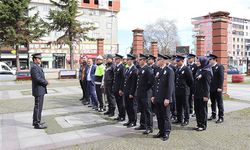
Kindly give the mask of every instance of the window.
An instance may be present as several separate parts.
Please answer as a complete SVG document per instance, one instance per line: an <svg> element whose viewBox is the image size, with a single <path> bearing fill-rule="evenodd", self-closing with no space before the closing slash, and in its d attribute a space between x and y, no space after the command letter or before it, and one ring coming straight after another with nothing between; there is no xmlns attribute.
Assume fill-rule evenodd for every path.
<svg viewBox="0 0 250 150"><path fill-rule="evenodd" d="M235 38L233 38L233 42L235 42Z"/></svg>
<svg viewBox="0 0 250 150"><path fill-rule="evenodd" d="M237 38L237 42L239 42L239 38Z"/></svg>
<svg viewBox="0 0 250 150"><path fill-rule="evenodd" d="M94 0L94 4L97 5L99 4L99 0Z"/></svg>
<svg viewBox="0 0 250 150"><path fill-rule="evenodd" d="M10 71L8 67L3 65L2 68L2 70Z"/></svg>
<svg viewBox="0 0 250 150"><path fill-rule="evenodd" d="M243 56L243 52L241 52L241 56Z"/></svg>
<svg viewBox="0 0 250 150"><path fill-rule="evenodd" d="M248 32L246 32L246 36L248 36Z"/></svg>
<svg viewBox="0 0 250 150"><path fill-rule="evenodd" d="M239 47L241 46L237 45L237 49L241 48Z"/></svg>
<svg viewBox="0 0 250 150"><path fill-rule="evenodd" d="M246 29L248 29L248 26L246 26Z"/></svg>
<svg viewBox="0 0 250 150"><path fill-rule="evenodd" d="M241 45L241 49L243 49L243 45Z"/></svg>
<svg viewBox="0 0 250 150"><path fill-rule="evenodd" d="M249 57L250 56L250 52L248 52Z"/></svg>
<svg viewBox="0 0 250 150"><path fill-rule="evenodd" d="M89 5L90 1L91 0L83 0L84 3L88 3Z"/></svg>
<svg viewBox="0 0 250 150"><path fill-rule="evenodd" d="M235 49L235 45L233 45L233 49Z"/></svg>
<svg viewBox="0 0 250 150"><path fill-rule="evenodd" d="M111 33L107 33L105 36L105 39L110 40L111 40L111 35L112 37Z"/></svg>
<svg viewBox="0 0 250 150"><path fill-rule="evenodd" d="M107 27L106 25L107 29L111 29L112 27L112 23L107 23Z"/></svg>
<svg viewBox="0 0 250 150"><path fill-rule="evenodd" d="M242 37L241 42L243 42L243 38Z"/></svg>
<svg viewBox="0 0 250 150"><path fill-rule="evenodd" d="M112 7L112 0L109 0L109 6Z"/></svg>
<svg viewBox="0 0 250 150"><path fill-rule="evenodd" d="M237 55L239 55L239 52L237 52Z"/></svg>
<svg viewBox="0 0 250 150"><path fill-rule="evenodd" d="M235 55L235 51L233 51L233 55Z"/></svg>
<svg viewBox="0 0 250 150"><path fill-rule="evenodd" d="M247 52L245 52L245 56L247 56Z"/></svg>

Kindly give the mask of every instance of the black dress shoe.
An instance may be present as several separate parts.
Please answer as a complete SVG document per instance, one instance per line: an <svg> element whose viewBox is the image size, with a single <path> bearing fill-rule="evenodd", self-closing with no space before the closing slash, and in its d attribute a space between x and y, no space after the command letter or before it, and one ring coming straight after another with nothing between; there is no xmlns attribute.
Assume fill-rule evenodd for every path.
<svg viewBox="0 0 250 150"><path fill-rule="evenodd" d="M38 124L33 127L36 129L46 129L47 127L47 126L40 124Z"/></svg>
<svg viewBox="0 0 250 150"><path fill-rule="evenodd" d="M187 121L185 121L181 123L181 126L186 126L190 123Z"/></svg>
<svg viewBox="0 0 250 150"><path fill-rule="evenodd" d="M116 118L113 119L117 121L120 120L120 117L116 117Z"/></svg>
<svg viewBox="0 0 250 150"><path fill-rule="evenodd" d="M204 131L205 129L206 128L199 127L195 130L198 131Z"/></svg>
<svg viewBox="0 0 250 150"><path fill-rule="evenodd" d="M153 135L153 138L159 138L163 137L163 134L159 132L155 135Z"/></svg>
<svg viewBox="0 0 250 150"><path fill-rule="evenodd" d="M172 123L174 124L181 124L182 122L178 120L177 120Z"/></svg>
<svg viewBox="0 0 250 150"><path fill-rule="evenodd" d="M108 115L112 112L108 111L104 113L104 115Z"/></svg>
<svg viewBox="0 0 250 150"><path fill-rule="evenodd" d="M130 128L136 126L136 123L131 123L127 125L127 128Z"/></svg>
<svg viewBox="0 0 250 150"><path fill-rule="evenodd" d="M46 122L42 122L38 124L43 125L46 124L44 123ZM34 123L33 122L32 126L38 125Z"/></svg>
<svg viewBox="0 0 250 150"><path fill-rule="evenodd" d="M124 121L125 121L125 117L122 118L121 116L117 121L121 122Z"/></svg>
<svg viewBox="0 0 250 150"><path fill-rule="evenodd" d="M224 119L223 118L219 118L216 122L217 123L223 123L224 121Z"/></svg>
<svg viewBox="0 0 250 150"><path fill-rule="evenodd" d="M192 117L196 117L196 114L195 113L190 116Z"/></svg>
<svg viewBox="0 0 250 150"><path fill-rule="evenodd" d="M211 120L217 119L215 118L217 117L212 115L209 119L208 117L208 121L213 121Z"/></svg>
<svg viewBox="0 0 250 150"><path fill-rule="evenodd" d="M153 129L145 129L147 130L142 133L146 135L148 135L146 134L153 133Z"/></svg>
<svg viewBox="0 0 250 150"><path fill-rule="evenodd" d="M108 116L109 117L113 117L115 115L112 111Z"/></svg>
<svg viewBox="0 0 250 150"><path fill-rule="evenodd" d="M146 128L142 126L138 126L140 127L136 127L135 130L145 130Z"/></svg>
<svg viewBox="0 0 250 150"><path fill-rule="evenodd" d="M163 135L163 136L162 140L165 141L167 141L169 139L169 135Z"/></svg>
<svg viewBox="0 0 250 150"><path fill-rule="evenodd" d="M126 122L128 123L124 123L123 126L127 126L132 122Z"/></svg>

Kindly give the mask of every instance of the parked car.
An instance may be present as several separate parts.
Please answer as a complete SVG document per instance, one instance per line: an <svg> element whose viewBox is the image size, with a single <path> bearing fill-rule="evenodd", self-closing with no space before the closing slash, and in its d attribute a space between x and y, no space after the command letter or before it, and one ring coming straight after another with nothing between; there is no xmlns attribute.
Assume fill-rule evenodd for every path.
<svg viewBox="0 0 250 150"><path fill-rule="evenodd" d="M227 74L240 74L239 70L235 67L228 67Z"/></svg>
<svg viewBox="0 0 250 150"><path fill-rule="evenodd" d="M8 65L3 62L0 62L0 81L15 80L16 80L16 74L15 76L16 72L16 71L11 69Z"/></svg>

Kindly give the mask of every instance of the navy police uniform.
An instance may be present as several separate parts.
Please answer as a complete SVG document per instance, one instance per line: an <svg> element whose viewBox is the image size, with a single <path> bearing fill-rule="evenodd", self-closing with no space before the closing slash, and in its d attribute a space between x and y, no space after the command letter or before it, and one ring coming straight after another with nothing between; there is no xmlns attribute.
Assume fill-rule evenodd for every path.
<svg viewBox="0 0 250 150"><path fill-rule="evenodd" d="M127 127L131 127L136 125L137 117L137 112L135 96L136 86L137 79L137 75L138 71L135 65L132 65L127 68L125 72L124 86L123 93L124 91L124 96L125 106L128 117L128 122L123 125L126 125ZM127 55L127 59L129 59L134 60L135 58L133 55L129 54Z"/></svg>
<svg viewBox="0 0 250 150"><path fill-rule="evenodd" d="M177 114L177 119L176 123L182 123L186 125L189 123L189 105L188 100L190 93L190 88L193 84L193 79L191 70L186 66L183 65L183 66L177 68L175 75L175 82L176 80L175 87L176 102ZM180 60L184 60L184 57L182 56L177 56L176 58L178 62L178 58ZM184 111L184 121L183 118L183 109Z"/></svg>
<svg viewBox="0 0 250 150"><path fill-rule="evenodd" d="M39 128L44 128L41 123L41 117L43 106L44 99L44 95L47 94L47 87L48 83L46 79L45 78L43 70L40 66L39 64L34 63L31 67L30 74L31 72L32 86L32 94L35 98L35 104L33 112L33 124L34 128L41 129ZM41 59L41 53L36 53L32 55L34 60L35 59L37 58Z"/></svg>

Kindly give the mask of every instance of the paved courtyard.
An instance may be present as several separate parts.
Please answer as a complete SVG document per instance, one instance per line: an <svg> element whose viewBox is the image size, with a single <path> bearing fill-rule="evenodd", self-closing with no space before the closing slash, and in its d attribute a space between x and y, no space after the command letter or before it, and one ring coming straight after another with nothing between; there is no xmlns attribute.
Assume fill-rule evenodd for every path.
<svg viewBox="0 0 250 150"><path fill-rule="evenodd" d="M45 96L45 101L43 115L43 119L49 128L45 130L36 130L31 126L32 120L32 112L34 101L31 95L31 81L13 82L0 82L0 149L4 150L27 149L250 149L250 93L248 84L229 84L228 93L231 98L224 101L226 114L224 123L219 125L213 122L209 122L207 131L200 133L194 132L191 128L195 127L195 118L192 118L189 126L183 127L173 125L173 129L170 140L166 142L162 142L161 140L152 138L152 135L146 136L142 135L141 132L135 131L133 128L129 129L122 126L124 122L118 123L109 118L102 115L85 106L84 107L78 99L81 97L81 90L77 80L63 80L51 79L51 84L49 87L49 94ZM157 127L155 121L155 129L154 133L157 133Z"/></svg>

